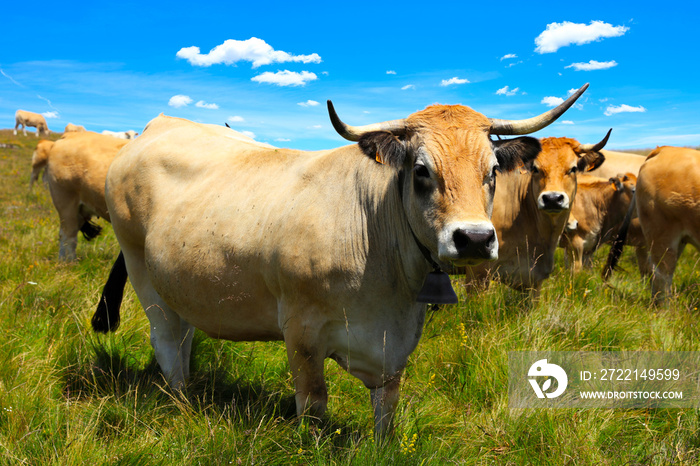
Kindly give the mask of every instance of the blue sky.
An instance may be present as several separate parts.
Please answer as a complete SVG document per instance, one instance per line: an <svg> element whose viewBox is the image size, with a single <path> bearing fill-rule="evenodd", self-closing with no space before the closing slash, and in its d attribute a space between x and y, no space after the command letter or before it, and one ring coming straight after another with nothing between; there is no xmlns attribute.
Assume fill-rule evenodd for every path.
<svg viewBox="0 0 700 466"><path fill-rule="evenodd" d="M559 121L534 136L571 136L584 143L597 142L613 127L608 148L621 150L664 145L700 146L700 93L698 89L700 7L694 1L662 5L657 2L538 2L527 8L523 2L349 2L176 2L74 2L7 3L4 7L0 61L0 128L12 128L17 108L46 114L50 129L61 132L69 121L95 131L141 129L160 112L205 123L224 124L276 146L316 150L346 144L330 126L325 103L330 98L344 121L356 125L404 117L433 103L465 104L492 118L520 119L541 113L588 81L591 88Z"/></svg>

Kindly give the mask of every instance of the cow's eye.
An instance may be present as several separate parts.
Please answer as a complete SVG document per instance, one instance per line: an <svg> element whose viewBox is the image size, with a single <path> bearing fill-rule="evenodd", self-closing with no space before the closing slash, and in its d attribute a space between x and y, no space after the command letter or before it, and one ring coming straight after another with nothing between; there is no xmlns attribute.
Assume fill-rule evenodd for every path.
<svg viewBox="0 0 700 466"><path fill-rule="evenodd" d="M574 174L578 172L578 168L575 166L573 167L569 170L570 175L571 174Z"/></svg>
<svg viewBox="0 0 700 466"><path fill-rule="evenodd" d="M541 171L533 164L531 167L531 171L533 174L537 174Z"/></svg>
<svg viewBox="0 0 700 466"><path fill-rule="evenodd" d="M421 178L429 178L430 176L429 170L427 169L425 165L420 164L416 164L414 168L414 172L416 177Z"/></svg>

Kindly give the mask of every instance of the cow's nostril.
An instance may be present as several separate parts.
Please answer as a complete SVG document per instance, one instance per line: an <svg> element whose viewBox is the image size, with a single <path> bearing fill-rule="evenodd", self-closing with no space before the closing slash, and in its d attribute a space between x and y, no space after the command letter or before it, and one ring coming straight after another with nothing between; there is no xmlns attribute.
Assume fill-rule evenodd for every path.
<svg viewBox="0 0 700 466"><path fill-rule="evenodd" d="M495 234L492 229L481 231L470 231L462 229L457 229L453 234L453 239L456 249L461 255L465 255L477 257L487 257L490 255L489 251L495 238Z"/></svg>

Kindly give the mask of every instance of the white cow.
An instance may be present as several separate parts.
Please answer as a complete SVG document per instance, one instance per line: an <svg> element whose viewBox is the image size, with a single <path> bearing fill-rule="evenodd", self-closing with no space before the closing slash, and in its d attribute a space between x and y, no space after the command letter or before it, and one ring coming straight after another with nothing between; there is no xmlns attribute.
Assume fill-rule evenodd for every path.
<svg viewBox="0 0 700 466"><path fill-rule="evenodd" d="M136 138L138 135L138 133L132 130L125 131L121 132L116 132L107 130L103 130L102 133L103 135L107 135L118 138L130 140Z"/></svg>

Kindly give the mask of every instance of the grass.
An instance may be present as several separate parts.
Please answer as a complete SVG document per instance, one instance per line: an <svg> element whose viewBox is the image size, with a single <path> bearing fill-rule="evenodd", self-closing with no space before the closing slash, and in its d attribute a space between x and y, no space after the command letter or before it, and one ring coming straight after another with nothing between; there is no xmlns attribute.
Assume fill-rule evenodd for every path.
<svg viewBox="0 0 700 466"><path fill-rule="evenodd" d="M31 155L37 139L0 131L0 143L13 143L16 148L0 148L0 436L0 464L165 464L169 465L254 464L552 464L654 464L697 464L700 460L700 413L694 409L606 410L512 410L508 408L508 350L699 350L700 254L687 248L675 275L675 297L668 309L651 309L647 282L639 277L631 250L623 256L622 268L606 287L598 275L606 250L596 256L595 268L572 277L559 254L556 269L537 302L498 284L477 296L467 296L456 279L460 303L430 314L421 343L411 357L402 386L395 440L384 445L374 442L368 391L331 361L326 363L330 402L327 418L317 425L296 421L292 383L282 343L235 343L210 339L198 332L195 337L191 378L184 396L171 392L165 384L150 349L147 321L131 288L127 287L120 330L105 337L92 334L89 321L109 270L118 252L117 242L107 222L102 235L90 243L79 238L77 263L58 263L58 219L43 183L28 191Z"/></svg>

